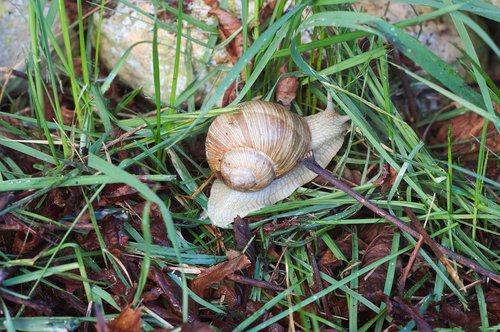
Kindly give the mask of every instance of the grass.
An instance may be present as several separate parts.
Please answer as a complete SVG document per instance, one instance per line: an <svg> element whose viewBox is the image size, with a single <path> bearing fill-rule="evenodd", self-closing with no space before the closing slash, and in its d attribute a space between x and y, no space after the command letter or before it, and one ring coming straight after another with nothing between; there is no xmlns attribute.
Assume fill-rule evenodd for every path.
<svg viewBox="0 0 500 332"><path fill-rule="evenodd" d="M29 0L29 10L32 52L27 60L28 91L20 94L2 86L0 123L0 204L3 196L13 199L0 210L0 218L13 218L23 225L15 234L25 234L24 244L30 243L27 229L45 230L40 243L31 251L21 253L11 250L12 231L1 231L1 267L6 275L0 283L5 330L33 330L42 327L73 329L96 320L98 313L107 318L116 317L125 301L142 307L143 328L168 327L171 323L141 301L152 282L148 276L154 268L164 269L181 288L182 321L189 319L187 307L196 302L208 321L217 315L233 322L234 318L226 303L200 297L189 289L189 283L197 274L195 270L226 261L225 250L237 248L234 230L213 230L205 216L208 190L189 201L180 195L191 195L211 175L206 163L195 156L193 146L199 144L213 117L231 110L217 105L230 85L244 72L247 78L232 105L256 97L273 100L283 63L301 84L291 109L307 116L325 105L327 92L332 95L338 112L351 116L351 130L342 149L329 169L340 175L344 170L359 171L361 182L355 190L406 222L404 206L412 209L435 241L498 273L500 260L493 239L499 235L498 182L488 176L488 165L498 165L497 152L487 149L488 122L498 129L499 121L495 106L500 97L493 81L479 62L471 36L472 30L483 38L494 58L500 53L491 36L465 14L472 13L499 22L500 10L478 1L425 2L434 7L433 12L393 24L373 16L353 11L347 1L295 1L289 9L280 1L264 24L254 24L262 2L244 1L242 35L253 40L234 66L210 62L210 53L223 48L217 44L216 29L181 9L154 0L176 20L163 21L151 13L153 41L139 41L152 45L155 97L139 99L140 89L127 90L117 98L109 89L120 85L117 76L135 44L130 47L116 66L105 74L96 62L102 56L90 43L92 33L99 39L101 24L93 25L83 9L93 9L98 22L111 7L104 0L91 5L77 1L76 22L70 22L64 1L53 1L47 15L39 1ZM395 323L404 331L415 329L415 320L398 321L383 301L378 303L359 290L377 267L384 267L386 275L381 291L391 298L399 295L425 315L452 298L465 310L473 303L483 330L494 330L486 299L489 290L498 286L479 281L479 276L455 265L468 290L458 290L444 268L421 248L419 262L425 269L419 279L410 279L402 295L396 290L400 269L417 242L405 234L396 233L386 245L389 254L363 265L366 245L362 239L366 227L383 223L342 192L326 186L311 185L297 190L290 198L251 214L252 243L259 249L252 278L268 281L276 272L285 291L272 293L252 287L248 298L263 305L241 318L233 329L259 331L275 323L296 324L296 328L314 330L331 327L339 330L380 331ZM451 119L465 112L474 112L486 120L478 141L480 147L472 167L454 154L454 140L439 144L423 143L417 131L436 121ZM450 16L464 46L466 79L402 29L443 16ZM409 123L392 96L404 94L397 70L403 71L415 89L423 85L437 95L444 106L452 101L461 105L460 109L422 115L415 124ZM181 54L189 54L197 42L185 31L180 32L177 20L207 30L206 77L194 77L194 68L187 68L192 80L183 92L177 84L178 66L189 66L195 61L181 64ZM172 94L160 89L158 30L177 32ZM66 286L71 282L82 286L68 295L73 302L92 310L90 315L58 311L59 306L43 296L43 292L68 293ZM312 262L306 244L310 245L317 261L325 251L331 251L341 264L333 273L320 272L324 288L316 290ZM105 228L107 214L121 221L120 232L129 238L123 245L111 246ZM64 187L78 200L62 215L46 208ZM320 297L345 301L345 311L333 314L333 321L325 318ZM106 199L111 186L122 183L133 189L133 195L124 195L120 206ZM373 182L382 176L382 165L389 165L396 173L385 193ZM395 62L389 53L395 47L426 74ZM57 309L44 316L21 301L39 301ZM160 220L167 232L163 237L169 246L155 242L154 220ZM70 98L74 107L74 121L64 124L65 109L61 97ZM197 105L203 89L201 83L217 77L222 78ZM266 224L300 220L285 229L264 230ZM117 128L130 134L118 143L112 144ZM50 28L54 19L59 19L62 33L55 35ZM96 245L92 247L80 239L96 233ZM132 295L115 296L114 286L120 285ZM301 32L310 33L313 41L302 43ZM145 206L139 214L129 206L144 202ZM133 218L140 220L141 228L134 227ZM181 39L191 40L183 50ZM97 278L106 272L114 278ZM55 114L53 119L47 117L49 108ZM148 170L140 179L137 170ZM417 100L421 109L425 108L424 100ZM135 272L130 269L132 262L139 267ZM82 221L90 227L80 228ZM160 98L166 93L168 102Z"/></svg>

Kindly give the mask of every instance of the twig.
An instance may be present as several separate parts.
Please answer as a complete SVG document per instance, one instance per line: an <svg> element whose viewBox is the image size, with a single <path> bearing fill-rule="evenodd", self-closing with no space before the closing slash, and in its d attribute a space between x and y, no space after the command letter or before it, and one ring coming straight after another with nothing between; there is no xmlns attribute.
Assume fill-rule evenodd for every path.
<svg viewBox="0 0 500 332"><path fill-rule="evenodd" d="M384 218L397 227L417 239L419 239L420 234L411 227L396 217L390 214L350 188L350 187L341 181L328 171L315 162L314 157L311 152L306 158L302 160L302 164L310 170L317 174L331 184L355 199L362 204L378 215ZM444 254L455 260L461 264L470 268L478 273L491 279L500 284L500 276L493 272L450 250L443 246L436 244L437 248Z"/></svg>
<svg viewBox="0 0 500 332"><path fill-rule="evenodd" d="M266 281L258 280L246 277L241 275L235 274L231 274L227 275L227 279L243 284L255 287L274 291L281 292L285 290L283 287Z"/></svg>
<svg viewBox="0 0 500 332"><path fill-rule="evenodd" d="M28 75L24 72L8 67L0 67L0 73L4 73L6 75L11 76L11 75L16 77L21 78L25 80L28 80Z"/></svg>
<svg viewBox="0 0 500 332"><path fill-rule="evenodd" d="M215 176L216 175L213 171L208 178L194 191L192 195L186 195L178 194L176 195L190 200L194 200L203 190L211 181Z"/></svg>
<svg viewBox="0 0 500 332"><path fill-rule="evenodd" d="M403 271L399 281L398 289L400 294L403 294L408 276L414 263L414 262L424 240L422 236L420 236L414 248L406 266Z"/></svg>
<svg viewBox="0 0 500 332"><path fill-rule="evenodd" d="M316 259L312 249L310 241L306 246L311 266L313 270L313 277L315 285L314 290L316 293L320 292L324 289ZM330 311L330 308L328 304L327 298L328 297L324 296L320 298L326 318L330 321L333 321L333 317Z"/></svg>
<svg viewBox="0 0 500 332"><path fill-rule="evenodd" d="M436 244L431 238L427 232L418 220L416 216L413 212L409 207L405 207L405 211L408 216L412 222L412 224L420 234L423 238L425 242L431 249L439 260L446 268L448 272L460 290L464 290L464 285L460 279L457 272L451 265L443 254L439 249Z"/></svg>
<svg viewBox="0 0 500 332"><path fill-rule="evenodd" d="M280 266L281 262L281 261L285 255L286 251L287 251L287 247L285 247L278 259L274 269L269 278L269 282L273 282L276 277L276 276L278 272L278 267Z"/></svg>
<svg viewBox="0 0 500 332"><path fill-rule="evenodd" d="M395 304L400 308L406 313L411 316L413 320L414 320L420 331L428 332L432 332L433 330L430 326L423 318L415 307L408 305L403 299L398 297L394 297L392 300L387 297L387 299Z"/></svg>
<svg viewBox="0 0 500 332"><path fill-rule="evenodd" d="M108 149L114 145L121 142L126 141L124 140L147 126L147 124L143 124L131 130L124 133L117 138L109 142L103 147L101 147L101 150L106 149Z"/></svg>

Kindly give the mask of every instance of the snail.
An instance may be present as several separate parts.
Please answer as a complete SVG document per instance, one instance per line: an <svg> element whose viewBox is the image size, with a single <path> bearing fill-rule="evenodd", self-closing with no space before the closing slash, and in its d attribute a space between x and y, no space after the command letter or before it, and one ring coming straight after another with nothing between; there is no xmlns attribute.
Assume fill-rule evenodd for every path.
<svg viewBox="0 0 500 332"><path fill-rule="evenodd" d="M324 167L331 161L341 147L349 117L340 115L334 111L330 100L326 111L310 116L302 117L287 110L280 104L261 101L250 101L238 105L236 113L224 113L215 119L209 128L205 145L208 164L217 177L212 186L208 202L207 213L213 224L227 229L236 216L243 217L252 212L288 197L299 187L313 180L316 175L301 164L301 160L312 151L317 163Z"/></svg>

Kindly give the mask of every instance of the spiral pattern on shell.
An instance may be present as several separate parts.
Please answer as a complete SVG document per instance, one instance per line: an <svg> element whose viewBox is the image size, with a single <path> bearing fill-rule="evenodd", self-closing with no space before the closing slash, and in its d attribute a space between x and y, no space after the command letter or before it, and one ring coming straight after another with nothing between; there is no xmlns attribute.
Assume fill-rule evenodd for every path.
<svg viewBox="0 0 500 332"><path fill-rule="evenodd" d="M279 178L291 171L310 149L311 135L307 122L301 117L288 111L282 105L261 101L253 101L240 104L238 110L234 113L224 114L216 118L210 127L207 135L206 146L207 159L210 167L224 183L235 190L242 191L258 191L270 184L275 178Z"/></svg>

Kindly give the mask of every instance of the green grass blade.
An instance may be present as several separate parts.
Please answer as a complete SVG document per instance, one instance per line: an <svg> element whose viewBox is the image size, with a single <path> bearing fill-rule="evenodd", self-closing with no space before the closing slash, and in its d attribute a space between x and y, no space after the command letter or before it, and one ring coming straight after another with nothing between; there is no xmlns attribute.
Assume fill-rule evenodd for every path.
<svg viewBox="0 0 500 332"><path fill-rule="evenodd" d="M88 186L102 184L122 183L119 179L106 175L76 175L70 178L62 177L37 177L0 181L0 192L35 189L40 189L48 187L60 187L83 186ZM161 182L169 182L175 180L175 176L169 175L146 175L141 178L146 181Z"/></svg>

